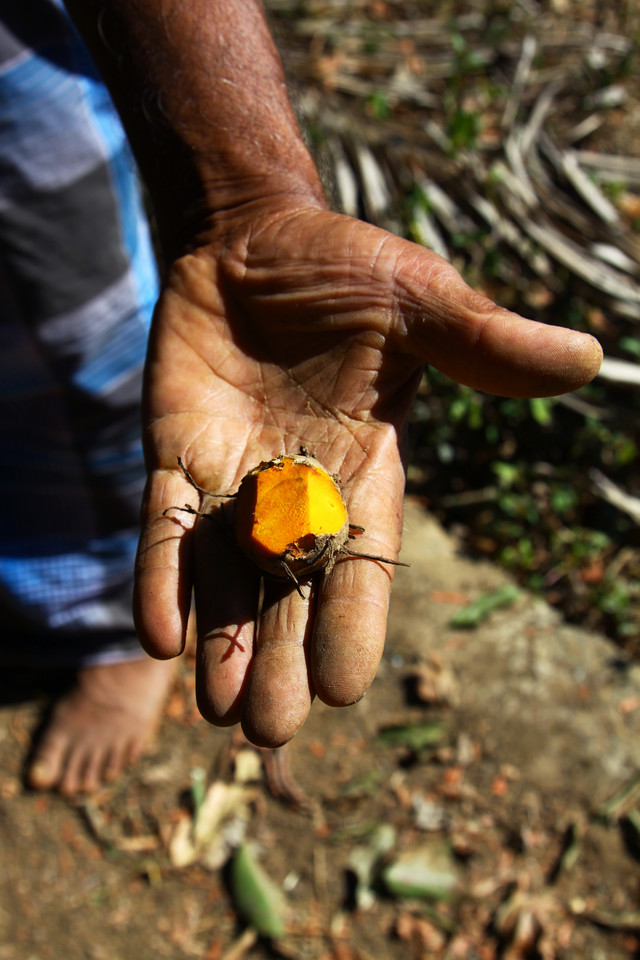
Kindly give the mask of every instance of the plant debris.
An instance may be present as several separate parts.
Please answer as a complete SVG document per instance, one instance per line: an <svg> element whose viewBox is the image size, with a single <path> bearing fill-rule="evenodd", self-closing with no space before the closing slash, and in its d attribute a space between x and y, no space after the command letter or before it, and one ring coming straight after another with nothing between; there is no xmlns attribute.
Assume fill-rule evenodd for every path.
<svg viewBox="0 0 640 960"><path fill-rule="evenodd" d="M478 598L462 609L450 620L449 626L456 629L473 629L485 620L496 610L510 607L518 598L521 592L516 586L508 584Z"/></svg>
<svg viewBox="0 0 640 960"><path fill-rule="evenodd" d="M415 849L403 852L382 870L382 878L386 889L394 896L400 898L436 900L447 900L460 892L460 880L451 850L448 844L440 840L435 840L429 843L422 843Z"/></svg>
<svg viewBox="0 0 640 960"><path fill-rule="evenodd" d="M262 936L276 939L284 935L286 908L284 896L280 888L274 883L261 866L247 844L243 844L236 850L231 862L231 887L234 902L238 911L248 924Z"/></svg>

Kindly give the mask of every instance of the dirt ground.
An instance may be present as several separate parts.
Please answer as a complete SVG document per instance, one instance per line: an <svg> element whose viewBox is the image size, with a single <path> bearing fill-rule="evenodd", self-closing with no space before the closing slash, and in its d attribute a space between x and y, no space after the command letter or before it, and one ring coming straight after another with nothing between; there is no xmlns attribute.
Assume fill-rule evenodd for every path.
<svg viewBox="0 0 640 960"><path fill-rule="evenodd" d="M156 750L119 783L88 802L26 792L21 779L23 761L46 699L18 688L15 678L5 676L0 721L0 960L144 960L161 957L224 960L278 956L330 960L527 957L614 960L640 956L638 832L634 803L639 793L640 667L624 661L609 640L565 625L554 611L524 594L471 629L451 627L451 619L465 604L505 586L505 576L492 566L462 558L455 543L415 501L407 504L404 556L413 566L398 572L394 587L386 652L377 679L363 702L342 711L315 704L309 721L290 745L276 755L254 751L233 731L216 730L200 720L194 706L191 664L186 660L166 710ZM274 941L249 938L230 881L227 850L243 835L265 872L283 893L288 910L285 935ZM199 851L190 846L194 777L237 792L224 823ZM441 884L456 883L447 900L414 895L385 879L390 865L405 867L423 895L425 869L445 871Z"/></svg>

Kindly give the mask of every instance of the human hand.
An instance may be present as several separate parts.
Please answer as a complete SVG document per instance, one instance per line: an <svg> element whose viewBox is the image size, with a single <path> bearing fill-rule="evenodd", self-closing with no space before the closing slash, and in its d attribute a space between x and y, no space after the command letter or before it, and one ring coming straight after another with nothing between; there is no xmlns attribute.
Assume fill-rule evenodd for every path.
<svg viewBox="0 0 640 960"><path fill-rule="evenodd" d="M250 741L272 747L288 741L304 721L314 695L335 706L356 702L372 682L382 653L393 567L351 558L339 561L328 576L316 575L302 598L292 584L265 579L262 612L256 624L260 573L236 547L227 515L234 501L209 501L200 507L176 460L180 455L198 485L215 493L235 493L244 474L259 462L306 447L330 473L339 473L350 520L366 528L356 549L395 559L400 545L404 480L401 452L405 423L424 362L477 389L510 396L551 395L578 387L596 375L601 356L599 345L588 336L523 320L472 292L450 265L431 252L362 223L318 208L271 207L227 228L222 241L216 235L173 263L156 315L149 352L145 397L146 443L149 474L136 576L135 609L141 643L156 658L174 657L183 647L193 584L198 628L197 695L202 715L220 726L240 721ZM186 502L215 514L214 522L198 521L184 513L162 513Z"/></svg>

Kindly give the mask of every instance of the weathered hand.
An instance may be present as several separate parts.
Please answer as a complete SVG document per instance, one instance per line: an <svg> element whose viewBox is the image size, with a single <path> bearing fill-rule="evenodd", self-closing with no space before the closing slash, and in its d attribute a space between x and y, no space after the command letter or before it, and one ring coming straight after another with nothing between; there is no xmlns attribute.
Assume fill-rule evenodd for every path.
<svg viewBox="0 0 640 960"><path fill-rule="evenodd" d="M346 705L359 699L372 681L382 652L393 568L367 560L345 559L326 577L316 575L303 600L291 585L266 579L262 611L256 626L260 574L236 548L228 515L234 501L207 501L201 508L217 512L214 523L164 509L189 503L199 509L198 496L176 465L180 455L198 484L215 493L235 493L245 472L259 462L306 447L330 472L340 474L350 519L366 529L356 549L395 558L400 544L404 476L400 452L405 421L425 361L460 381L486 391L513 396L549 395L578 387L595 375L601 358L598 344L587 336L522 320L472 292L448 263L426 250L360 222L316 208L275 209L257 215L180 259L172 266L154 324L147 371L146 438L149 472L136 579L136 617L143 646L157 658L173 657L182 651L193 583L195 588L198 635L197 692L202 715L216 724L242 722L246 735L257 744L274 746L289 740L304 721L315 693L328 704Z"/></svg>

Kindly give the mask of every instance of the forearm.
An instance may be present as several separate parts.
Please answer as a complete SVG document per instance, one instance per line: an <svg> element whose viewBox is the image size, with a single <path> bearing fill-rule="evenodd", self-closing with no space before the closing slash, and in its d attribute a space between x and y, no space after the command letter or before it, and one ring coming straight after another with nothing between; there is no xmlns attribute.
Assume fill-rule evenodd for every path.
<svg viewBox="0 0 640 960"><path fill-rule="evenodd" d="M258 0L67 0L67 5L94 56L122 118L155 207L165 243L173 243L183 232L205 231L239 209L277 200L323 206L325 202L315 167L302 140L287 92L281 64Z"/></svg>

